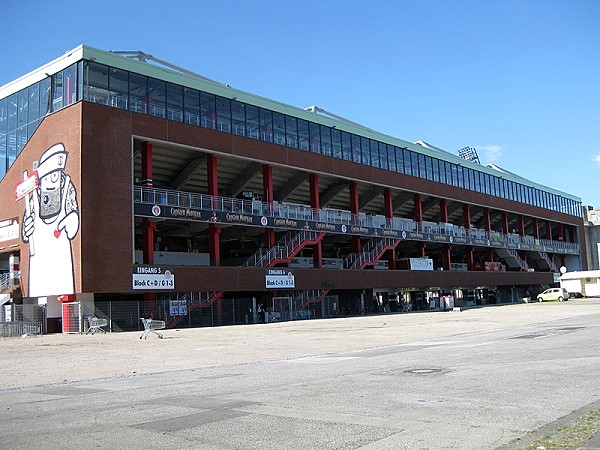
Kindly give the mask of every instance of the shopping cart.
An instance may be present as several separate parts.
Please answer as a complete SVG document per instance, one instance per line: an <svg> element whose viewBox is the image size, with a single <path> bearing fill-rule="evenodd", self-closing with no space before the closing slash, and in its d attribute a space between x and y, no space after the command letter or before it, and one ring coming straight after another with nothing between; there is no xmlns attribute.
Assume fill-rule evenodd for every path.
<svg viewBox="0 0 600 450"><path fill-rule="evenodd" d="M95 317L87 317L88 323L89 325L86 334L90 333L93 335L97 330L103 333L107 332L101 327L104 327L108 325L108 319Z"/></svg>
<svg viewBox="0 0 600 450"><path fill-rule="evenodd" d="M144 331L140 337L140 339L146 339L149 333L153 333L157 335L162 339L163 335L155 330L161 330L166 328L166 324L165 321L150 319L140 318L144 326Z"/></svg>

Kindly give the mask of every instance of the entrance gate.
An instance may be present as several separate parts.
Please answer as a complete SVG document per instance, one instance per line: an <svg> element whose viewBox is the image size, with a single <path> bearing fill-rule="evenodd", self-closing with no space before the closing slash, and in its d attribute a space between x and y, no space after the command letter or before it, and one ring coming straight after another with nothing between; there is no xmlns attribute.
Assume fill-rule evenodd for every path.
<svg viewBox="0 0 600 450"><path fill-rule="evenodd" d="M68 302L62 304L62 329L63 333L83 333L82 311L82 307L81 302Z"/></svg>

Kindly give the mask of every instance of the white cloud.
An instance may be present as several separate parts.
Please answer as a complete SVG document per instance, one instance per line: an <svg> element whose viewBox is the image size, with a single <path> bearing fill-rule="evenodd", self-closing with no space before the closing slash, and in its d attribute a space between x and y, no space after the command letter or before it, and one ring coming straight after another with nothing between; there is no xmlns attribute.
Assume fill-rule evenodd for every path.
<svg viewBox="0 0 600 450"><path fill-rule="evenodd" d="M593 161L597 164L600 165L600 153L598 154L593 157Z"/></svg>
<svg viewBox="0 0 600 450"><path fill-rule="evenodd" d="M503 151L503 148L499 145L492 145L476 146L477 151L482 164L495 163L501 159Z"/></svg>

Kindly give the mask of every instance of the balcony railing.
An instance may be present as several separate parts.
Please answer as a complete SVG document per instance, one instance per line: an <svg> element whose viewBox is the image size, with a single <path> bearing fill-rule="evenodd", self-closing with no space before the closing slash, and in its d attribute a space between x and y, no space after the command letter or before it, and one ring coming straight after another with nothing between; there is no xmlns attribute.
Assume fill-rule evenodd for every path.
<svg viewBox="0 0 600 450"><path fill-rule="evenodd" d="M361 213L356 214L346 210L328 208L318 209L302 205L279 202L269 203L254 199L248 200L147 187L134 186L134 202L139 203L220 212L263 216L269 218L297 220L351 226L368 227L402 233L427 233L433 236L450 237L458 243L461 237L481 240L485 246L495 242L501 247L511 247L534 250L540 246L549 247L548 251L571 253L579 253L581 247L576 243L544 239L537 239L532 236L523 236L513 233L506 234L495 231L488 232L483 229L465 227L446 223L420 222L405 218L388 218L384 216ZM419 236L407 236L411 239L419 240ZM407 237L402 234L402 239Z"/></svg>

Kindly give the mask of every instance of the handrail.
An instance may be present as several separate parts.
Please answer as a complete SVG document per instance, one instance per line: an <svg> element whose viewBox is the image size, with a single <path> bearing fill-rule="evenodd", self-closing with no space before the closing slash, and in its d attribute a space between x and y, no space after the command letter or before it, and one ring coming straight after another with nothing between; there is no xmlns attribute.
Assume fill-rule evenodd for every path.
<svg viewBox="0 0 600 450"><path fill-rule="evenodd" d="M516 250L512 249L506 249L509 254L515 259L521 268L523 270L527 271L529 270L529 266L526 261L521 258L518 254Z"/></svg>
<svg viewBox="0 0 600 450"><path fill-rule="evenodd" d="M291 231L287 233L270 249L259 248L243 265L243 267L267 267L276 259L284 260L289 258L292 253L305 241L313 241L319 236L319 232L308 230L301 230L298 232Z"/></svg>
<svg viewBox="0 0 600 450"><path fill-rule="evenodd" d="M259 214L266 217L322 222L330 224L353 225L386 229L401 232L428 232L439 235L458 237L468 237L492 241L502 239L515 245L533 245L537 242L543 246L548 246L568 251L580 251L580 244L558 240L536 239L532 236L523 236L513 233L504 233L475 228L467 228L458 225L423 222L416 222L412 219L402 218L387 218L380 216L362 213L353 213L349 211L329 208L317 209L302 205L275 202L271 203L258 200L246 200L188 192L138 186L134 186L134 202L147 204L206 210L221 212L228 212L248 214Z"/></svg>

